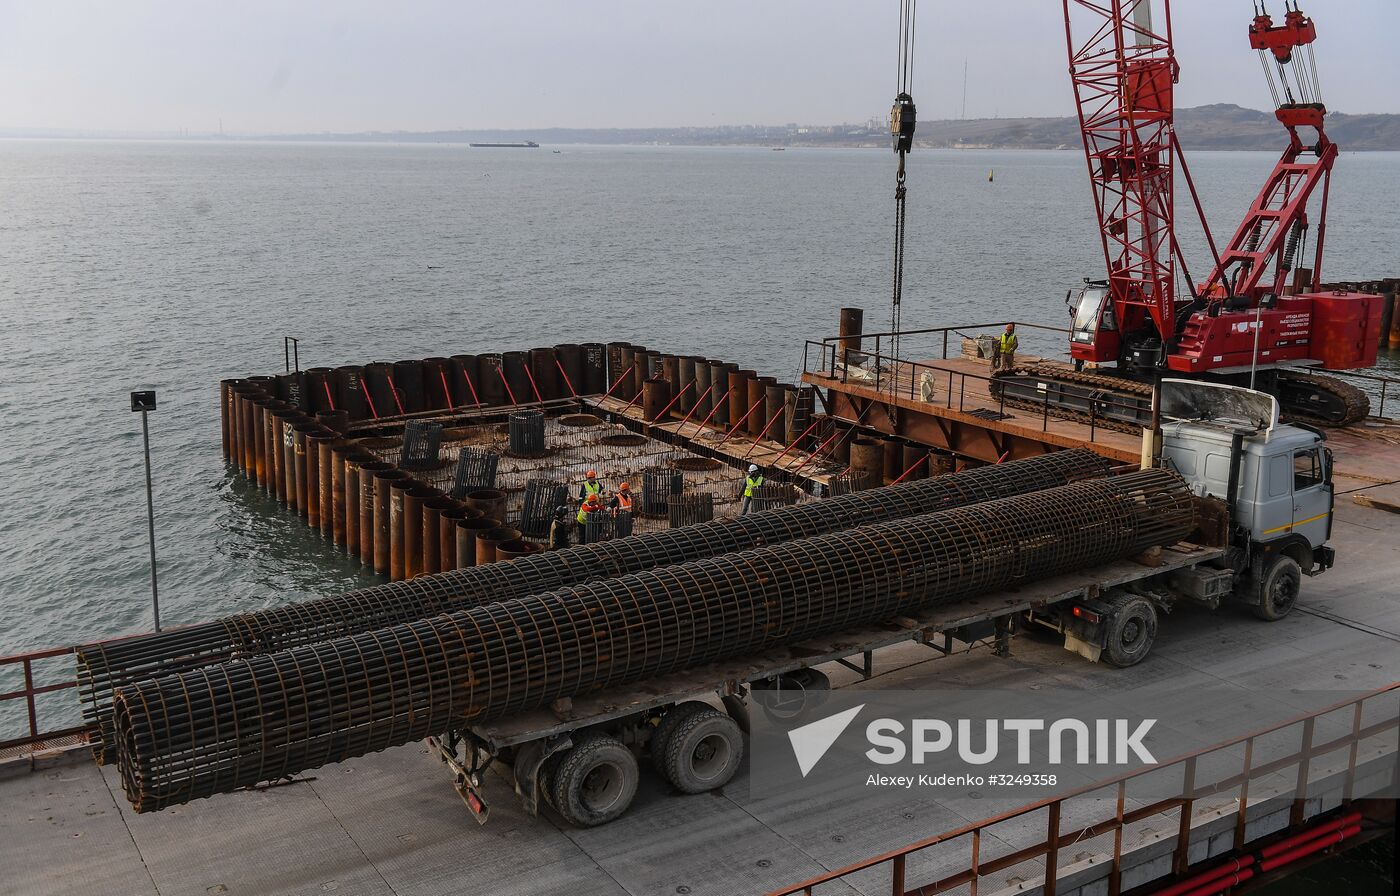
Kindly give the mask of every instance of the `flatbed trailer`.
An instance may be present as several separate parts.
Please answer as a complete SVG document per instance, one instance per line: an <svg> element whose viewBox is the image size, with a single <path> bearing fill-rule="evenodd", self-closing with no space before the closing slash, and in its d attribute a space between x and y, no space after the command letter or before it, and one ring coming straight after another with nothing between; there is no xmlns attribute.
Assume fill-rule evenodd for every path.
<svg viewBox="0 0 1400 896"><path fill-rule="evenodd" d="M703 701L718 697L737 731L747 732L750 690L789 691L795 712L800 710L806 691L829 686L815 667L834 662L870 679L875 673L876 652L909 642L920 643L945 656L987 646L1000 656L1009 655L1013 633L1024 623L1048 626L1066 634L1066 647L1097 661L1090 632L1108 627L1106 602L1124 597L1158 606L1179 598L1218 606L1221 590L1204 598L1197 586L1183 591L1172 586L1202 570L1207 581L1229 582L1231 573L1218 567L1226 548L1183 543L1147 555L926 609L919 613L652 678L632 685L556 701L555 705L478 725L468 725L428 740L431 746L451 770L457 791L480 824L489 817L489 803L482 793L486 771L498 761L510 765L516 793L528 815L535 816L549 788L550 769L587 736L602 733L638 756L663 736L667 719L677 707L702 707ZM1152 629L1135 662L1145 656L1155 632L1155 613L1151 609ZM576 813L560 812L573 823L603 823L581 821Z"/></svg>

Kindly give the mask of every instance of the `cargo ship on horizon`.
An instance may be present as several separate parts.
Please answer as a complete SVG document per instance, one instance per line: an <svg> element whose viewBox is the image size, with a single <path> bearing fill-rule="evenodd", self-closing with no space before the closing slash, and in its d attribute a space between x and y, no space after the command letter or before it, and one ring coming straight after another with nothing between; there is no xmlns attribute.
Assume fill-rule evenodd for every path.
<svg viewBox="0 0 1400 896"><path fill-rule="evenodd" d="M471 148L539 148L539 143L532 141L526 141L522 142L478 142L468 143Z"/></svg>

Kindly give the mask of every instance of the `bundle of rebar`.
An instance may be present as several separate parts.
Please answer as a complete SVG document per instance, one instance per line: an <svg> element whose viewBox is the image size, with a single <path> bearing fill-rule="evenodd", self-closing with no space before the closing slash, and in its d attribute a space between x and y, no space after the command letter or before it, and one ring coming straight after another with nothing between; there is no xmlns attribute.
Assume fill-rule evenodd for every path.
<svg viewBox="0 0 1400 896"><path fill-rule="evenodd" d="M792 505L796 502L796 487L788 483L775 483L769 482L751 489L752 511L770 510Z"/></svg>
<svg viewBox="0 0 1400 896"><path fill-rule="evenodd" d="M469 492L495 488L499 458L499 454L486 449L473 447L463 447L460 451L451 497L461 501Z"/></svg>
<svg viewBox="0 0 1400 896"><path fill-rule="evenodd" d="M679 471L663 466L656 466L644 469L641 502L641 512L648 515L659 516L667 514L669 496L684 492L684 475Z"/></svg>
<svg viewBox="0 0 1400 896"><path fill-rule="evenodd" d="M542 706L557 700L892 618L999 588L1110 562L1184 538L1194 526L1192 495L1184 481L1168 471L1149 470L717 556L478 607L330 641L142 682L123 688L116 697L115 715L122 786L136 811L145 812L244 787Z"/></svg>
<svg viewBox="0 0 1400 896"><path fill-rule="evenodd" d="M671 529L711 521L714 513L714 494L709 492L695 492L687 494L673 495L668 498L668 521Z"/></svg>
<svg viewBox="0 0 1400 896"><path fill-rule="evenodd" d="M586 520L584 538L587 544L595 544L629 536L633 528L633 518L631 512L625 511L608 512L602 511L589 514Z"/></svg>
<svg viewBox="0 0 1400 896"><path fill-rule="evenodd" d="M839 475L832 477L829 481L829 492L832 497L848 494L870 488L870 474L864 470L850 470Z"/></svg>
<svg viewBox="0 0 1400 896"><path fill-rule="evenodd" d="M1028 493L1107 474L1109 463L1088 450L1077 449L776 510L557 551L504 564L476 566L161 632L93 643L76 648L78 689L95 757L100 764L113 757L112 706L115 689L141 679L181 672L239 657L311 644L493 601L510 599L578 583L876 522Z"/></svg>
<svg viewBox="0 0 1400 896"><path fill-rule="evenodd" d="M534 409L512 412L508 420L508 441L510 453L518 457L538 457L545 453L545 419L542 412Z"/></svg>
<svg viewBox="0 0 1400 896"><path fill-rule="evenodd" d="M540 479L527 480L524 496L522 514L517 528L523 535L538 537L546 535L556 510L568 501L568 489L566 484L550 480Z"/></svg>
<svg viewBox="0 0 1400 896"><path fill-rule="evenodd" d="M443 428L442 424L428 421L411 421L406 424L398 468L405 470L424 470L434 467L438 462Z"/></svg>

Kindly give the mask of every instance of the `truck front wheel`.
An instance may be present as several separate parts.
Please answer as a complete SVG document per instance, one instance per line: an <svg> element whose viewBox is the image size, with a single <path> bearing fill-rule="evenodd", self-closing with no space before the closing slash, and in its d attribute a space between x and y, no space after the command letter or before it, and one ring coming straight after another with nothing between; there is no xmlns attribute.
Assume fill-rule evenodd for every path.
<svg viewBox="0 0 1400 896"><path fill-rule="evenodd" d="M1154 606L1146 597L1130 594L1120 594L1107 601L1109 617L1102 657L1111 665L1124 668L1137 664L1147 656L1154 642L1157 631L1157 614Z"/></svg>
<svg viewBox="0 0 1400 896"><path fill-rule="evenodd" d="M1287 555L1278 554L1256 584L1256 602L1251 609L1258 618L1268 621L1274 621L1284 618L1296 605L1301 586L1301 568L1295 560Z"/></svg>
<svg viewBox="0 0 1400 896"><path fill-rule="evenodd" d="M639 771L635 755L617 739L603 735L590 735L581 740L562 757L551 778L552 805L567 822L579 827L592 827L612 821L626 811L635 796L639 781Z"/></svg>

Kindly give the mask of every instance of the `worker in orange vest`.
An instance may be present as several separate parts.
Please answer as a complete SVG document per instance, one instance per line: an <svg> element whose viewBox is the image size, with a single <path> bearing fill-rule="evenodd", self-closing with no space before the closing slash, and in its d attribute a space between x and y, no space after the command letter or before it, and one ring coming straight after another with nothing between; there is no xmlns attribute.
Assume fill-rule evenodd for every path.
<svg viewBox="0 0 1400 896"><path fill-rule="evenodd" d="M628 482L623 481L618 486L618 491L609 503L609 507L615 512L621 511L630 513L633 509L633 500Z"/></svg>
<svg viewBox="0 0 1400 896"><path fill-rule="evenodd" d="M582 503L576 517L576 521L578 529L578 544L587 544L587 523L592 514L602 509L602 503L596 494L590 494Z"/></svg>

